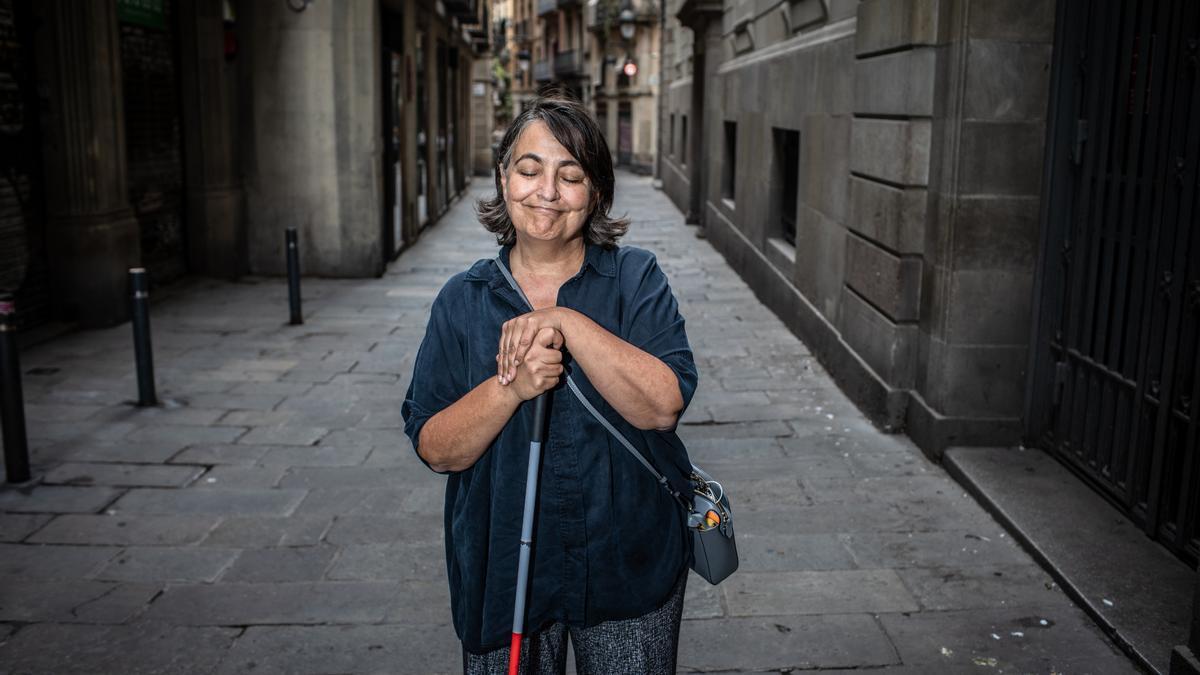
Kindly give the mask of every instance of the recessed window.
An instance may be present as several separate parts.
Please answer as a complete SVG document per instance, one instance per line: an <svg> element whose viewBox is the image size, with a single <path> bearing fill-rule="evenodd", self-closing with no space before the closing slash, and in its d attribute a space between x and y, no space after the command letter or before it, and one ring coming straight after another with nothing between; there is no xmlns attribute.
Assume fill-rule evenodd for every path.
<svg viewBox="0 0 1200 675"><path fill-rule="evenodd" d="M671 113L669 117L668 151L669 156L674 156L675 152L675 125L676 117L674 113Z"/></svg>
<svg viewBox="0 0 1200 675"><path fill-rule="evenodd" d="M680 153L682 165L687 165L688 161L688 150L689 146L688 133L688 115L681 115L681 149Z"/></svg>
<svg viewBox="0 0 1200 675"><path fill-rule="evenodd" d="M799 179L800 133L796 130L773 128L775 155L775 178L778 187L773 191L779 200L775 210L779 215L777 231L782 239L794 246L795 242Z"/></svg>
<svg viewBox="0 0 1200 675"><path fill-rule="evenodd" d="M737 126L735 122L724 121L724 159L722 169L721 193L723 198L734 201L736 182L736 134Z"/></svg>

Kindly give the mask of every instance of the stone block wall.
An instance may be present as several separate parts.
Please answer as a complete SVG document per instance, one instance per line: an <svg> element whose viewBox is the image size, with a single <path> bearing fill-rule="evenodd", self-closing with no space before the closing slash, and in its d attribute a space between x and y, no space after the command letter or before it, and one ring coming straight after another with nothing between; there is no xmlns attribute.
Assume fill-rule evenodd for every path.
<svg viewBox="0 0 1200 675"><path fill-rule="evenodd" d="M676 16L683 0L664 0L666 18L662 33L662 79L659 86L659 93L661 97L658 144L658 177L662 182L664 191L681 210L686 211L690 184L687 167L685 163L687 142L684 128L691 102L691 62L694 36L693 31L680 24Z"/></svg>
<svg viewBox="0 0 1200 675"><path fill-rule="evenodd" d="M1032 316L1042 170L1055 6L1051 0L1022 0L1014 2L951 2L941 9L938 31L939 80L931 132L931 169L925 242L917 378L906 426L924 447L1019 440Z"/></svg>
<svg viewBox="0 0 1200 675"><path fill-rule="evenodd" d="M933 0L869 0L859 5L854 54L854 90L850 169L850 212L845 260L846 275L840 291L847 310L842 312L838 326L848 345L861 356L886 389L910 390L916 379L916 361L924 260L924 236L930 167L931 120L934 112L937 69L936 37L937 3ZM886 425L899 427L903 422L903 405L896 405L882 412Z"/></svg>
<svg viewBox="0 0 1200 675"><path fill-rule="evenodd" d="M883 428L905 429L932 455L951 444L1008 443L1019 439L1032 301L1054 4L1053 0L862 0L725 0L719 7L719 43L707 49L705 86L701 222L709 238L758 293L809 345L853 399ZM794 247L782 238L778 128L800 134ZM682 55L668 47L663 129L694 111ZM664 154L661 171L664 189L686 211L691 172L681 161L677 152Z"/></svg>

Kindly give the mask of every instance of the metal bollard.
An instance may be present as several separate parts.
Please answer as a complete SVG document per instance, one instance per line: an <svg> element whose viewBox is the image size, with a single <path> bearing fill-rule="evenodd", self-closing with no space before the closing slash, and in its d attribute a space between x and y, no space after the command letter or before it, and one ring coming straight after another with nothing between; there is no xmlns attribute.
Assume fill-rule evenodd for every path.
<svg viewBox="0 0 1200 675"><path fill-rule="evenodd" d="M138 387L138 406L145 407L157 405L153 368L153 359L151 342L148 300L148 282L145 268L133 268L129 270L132 292L132 320Z"/></svg>
<svg viewBox="0 0 1200 675"><path fill-rule="evenodd" d="M0 297L0 423L4 447L6 479L10 483L24 483L31 479L17 341L17 329L15 305L11 296Z"/></svg>
<svg viewBox="0 0 1200 675"><path fill-rule="evenodd" d="M285 234L290 314L290 324L295 325L303 324L301 305L300 284L297 232L296 228L288 227Z"/></svg>

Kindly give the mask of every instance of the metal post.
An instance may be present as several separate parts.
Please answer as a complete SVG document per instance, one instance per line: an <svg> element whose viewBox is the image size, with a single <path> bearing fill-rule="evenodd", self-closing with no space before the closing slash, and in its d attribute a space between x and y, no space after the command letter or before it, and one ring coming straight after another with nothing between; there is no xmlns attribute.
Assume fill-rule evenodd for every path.
<svg viewBox="0 0 1200 675"><path fill-rule="evenodd" d="M10 295L0 296L0 423L4 447L6 479L10 483L25 483L31 478L25 422L21 376L18 353L15 305Z"/></svg>
<svg viewBox="0 0 1200 675"><path fill-rule="evenodd" d="M290 314L290 324L299 325L303 323L301 306L299 265L297 235L296 227L288 227L286 231L286 247L288 282Z"/></svg>
<svg viewBox="0 0 1200 675"><path fill-rule="evenodd" d="M138 407L157 406L153 369L153 360L149 320L148 293L148 282L145 268L133 268L129 270L132 292L132 320L138 387Z"/></svg>

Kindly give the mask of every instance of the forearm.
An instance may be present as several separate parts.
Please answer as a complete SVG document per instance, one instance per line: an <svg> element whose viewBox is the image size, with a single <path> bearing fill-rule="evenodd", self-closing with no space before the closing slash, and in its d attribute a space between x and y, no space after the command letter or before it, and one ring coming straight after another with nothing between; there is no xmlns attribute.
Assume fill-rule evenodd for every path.
<svg viewBox="0 0 1200 675"><path fill-rule="evenodd" d="M562 331L567 349L600 394L625 419L639 429L648 430L653 429L666 430L674 427L683 408L683 402L678 380L673 371L662 361L614 335L581 313L567 309L562 316Z"/></svg>
<svg viewBox="0 0 1200 675"><path fill-rule="evenodd" d="M522 401L512 387L499 385L496 377L491 377L458 400L429 419L421 430L419 437L418 453L435 471L462 471L472 466L487 449L514 413Z"/></svg>

